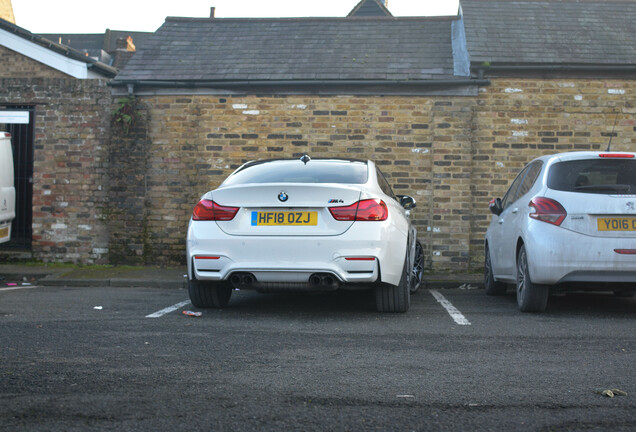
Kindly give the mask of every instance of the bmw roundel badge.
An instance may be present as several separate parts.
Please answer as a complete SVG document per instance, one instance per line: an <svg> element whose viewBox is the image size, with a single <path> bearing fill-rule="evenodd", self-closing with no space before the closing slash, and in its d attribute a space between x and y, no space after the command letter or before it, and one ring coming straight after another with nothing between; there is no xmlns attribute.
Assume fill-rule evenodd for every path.
<svg viewBox="0 0 636 432"><path fill-rule="evenodd" d="M284 202L286 202L288 200L288 196L285 192L281 191L278 195L278 197L279 201Z"/></svg>

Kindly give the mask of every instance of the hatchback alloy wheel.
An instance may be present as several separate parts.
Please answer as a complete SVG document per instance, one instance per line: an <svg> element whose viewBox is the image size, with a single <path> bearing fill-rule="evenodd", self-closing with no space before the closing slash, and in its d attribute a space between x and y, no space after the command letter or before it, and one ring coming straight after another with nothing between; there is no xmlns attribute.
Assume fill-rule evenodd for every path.
<svg viewBox="0 0 636 432"><path fill-rule="evenodd" d="M517 279L516 290L518 307L523 312L542 312L546 309L549 293L549 286L536 284L531 281L528 268L528 260L525 246L522 245L518 255L517 264Z"/></svg>

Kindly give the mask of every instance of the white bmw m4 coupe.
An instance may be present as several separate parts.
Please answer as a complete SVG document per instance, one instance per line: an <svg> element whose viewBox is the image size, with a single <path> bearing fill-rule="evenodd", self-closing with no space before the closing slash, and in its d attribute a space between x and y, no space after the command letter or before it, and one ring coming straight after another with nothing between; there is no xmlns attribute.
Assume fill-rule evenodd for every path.
<svg viewBox="0 0 636 432"><path fill-rule="evenodd" d="M375 289L377 311L385 312L406 312L410 305L410 294L420 287L423 269L423 252L410 219L410 212L415 206L415 199L405 195L395 195L384 176L372 161L337 159L312 159L307 155L295 160L265 160L246 163L233 172L217 189L207 192L194 208L187 235L188 286L190 298L194 306L220 308L228 306L233 289L253 289L260 292L296 292L329 291L339 289Z"/></svg>

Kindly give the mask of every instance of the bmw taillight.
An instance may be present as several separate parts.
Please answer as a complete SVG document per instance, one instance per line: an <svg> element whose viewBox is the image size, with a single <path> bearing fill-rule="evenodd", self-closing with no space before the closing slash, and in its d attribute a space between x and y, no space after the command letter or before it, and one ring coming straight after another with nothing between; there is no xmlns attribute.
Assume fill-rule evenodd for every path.
<svg viewBox="0 0 636 432"><path fill-rule="evenodd" d="M567 215L566 211L560 203L553 199L542 197L535 197L530 201L529 206L535 209L535 211L529 214L531 218L558 226L563 222Z"/></svg>
<svg viewBox="0 0 636 432"><path fill-rule="evenodd" d="M238 207L232 207L222 206L210 200L203 199L194 207L192 219L202 221L228 221L234 218L239 209Z"/></svg>
<svg viewBox="0 0 636 432"><path fill-rule="evenodd" d="M329 210L334 218L339 221L383 221L387 219L388 215L388 209L385 203L379 199L368 199L359 201L349 206L343 207L331 207Z"/></svg>

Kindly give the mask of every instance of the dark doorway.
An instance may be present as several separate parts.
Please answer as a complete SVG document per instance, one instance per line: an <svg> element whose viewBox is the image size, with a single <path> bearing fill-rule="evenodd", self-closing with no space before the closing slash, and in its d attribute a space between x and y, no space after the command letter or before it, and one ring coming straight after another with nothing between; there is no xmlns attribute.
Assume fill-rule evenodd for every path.
<svg viewBox="0 0 636 432"><path fill-rule="evenodd" d="M0 123L0 129L10 133L12 137L12 144L14 156L14 165L16 196L16 217L12 224L11 235L11 241L2 245L2 248L21 249L31 249L32 243L32 207L33 185L34 151L34 128L35 106L12 105L10 106L0 106L0 117L6 117ZM10 123L12 114L16 114L15 118L20 118L20 123Z"/></svg>

